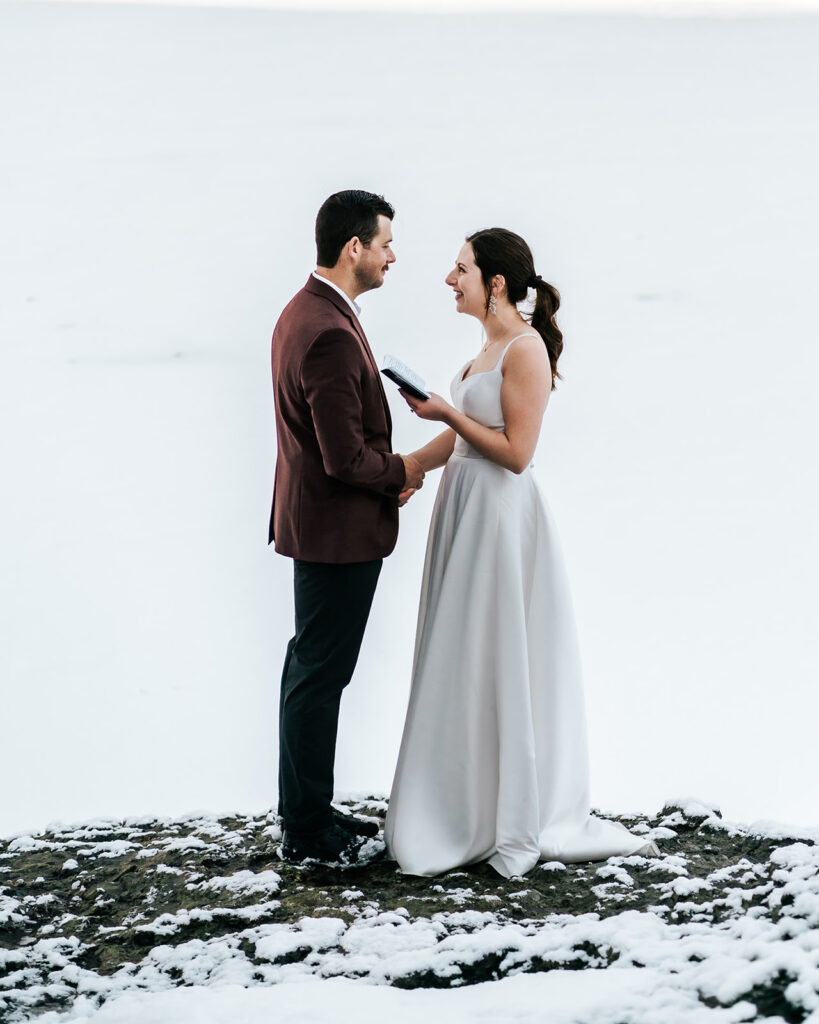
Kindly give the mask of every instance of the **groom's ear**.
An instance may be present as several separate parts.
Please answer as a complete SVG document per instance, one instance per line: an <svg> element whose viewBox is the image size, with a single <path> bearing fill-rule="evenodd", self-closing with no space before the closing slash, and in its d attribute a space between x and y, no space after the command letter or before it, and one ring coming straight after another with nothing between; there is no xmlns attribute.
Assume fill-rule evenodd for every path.
<svg viewBox="0 0 819 1024"><path fill-rule="evenodd" d="M358 236L353 236L346 244L344 248L352 261L355 261L360 258L361 252L365 247Z"/></svg>

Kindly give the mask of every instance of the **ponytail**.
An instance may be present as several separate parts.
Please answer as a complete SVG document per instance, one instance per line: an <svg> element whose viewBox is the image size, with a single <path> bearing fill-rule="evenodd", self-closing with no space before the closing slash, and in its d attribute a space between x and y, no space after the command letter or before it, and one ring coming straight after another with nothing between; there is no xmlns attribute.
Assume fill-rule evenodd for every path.
<svg viewBox="0 0 819 1024"><path fill-rule="evenodd" d="M556 322L555 316L560 304L560 295L556 288L538 276L531 280L530 286L536 290L536 299L534 309L530 317L530 324L543 338L550 361L552 377L552 390L556 388L555 379L562 379L561 375L557 370L558 359L563 349L563 335Z"/></svg>

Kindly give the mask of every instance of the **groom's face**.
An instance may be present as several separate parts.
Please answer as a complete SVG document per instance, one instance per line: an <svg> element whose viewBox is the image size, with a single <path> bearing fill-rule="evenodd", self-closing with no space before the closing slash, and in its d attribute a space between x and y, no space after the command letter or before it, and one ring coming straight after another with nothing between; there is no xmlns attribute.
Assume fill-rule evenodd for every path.
<svg viewBox="0 0 819 1024"><path fill-rule="evenodd" d="M384 215L378 215L378 231L367 247L361 247L359 251L359 257L354 269L356 282L361 292L381 287L389 267L396 259L391 247L392 241L392 221Z"/></svg>

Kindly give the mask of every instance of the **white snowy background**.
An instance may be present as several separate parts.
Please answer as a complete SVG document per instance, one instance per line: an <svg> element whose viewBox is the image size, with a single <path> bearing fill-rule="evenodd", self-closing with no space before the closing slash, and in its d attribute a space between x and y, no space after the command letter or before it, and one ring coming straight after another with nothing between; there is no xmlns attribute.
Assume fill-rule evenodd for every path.
<svg viewBox="0 0 819 1024"><path fill-rule="evenodd" d="M481 343L477 323L457 318L443 280L466 233L495 223L520 231L533 245L537 270L563 292L564 378L549 406L534 471L555 513L567 553L584 651L594 804L610 811L653 810L681 791L709 797L731 818L817 823L817 472L819 358L815 312L819 168L819 14L788 9L642 6L638 12L355 13L7 1L0 4L0 489L2 493L0 702L0 834L89 817L267 808L275 801L277 679L292 624L291 564L265 547L275 450L268 342L278 313L314 267L313 221L320 202L341 187L381 191L395 206L395 263L383 289L363 297L364 323L377 358L392 351L441 391ZM407 695L426 529L438 473L402 512L399 548L385 565L356 677L344 697L336 770L339 791L389 791ZM432 435L391 391L396 450L411 451Z"/></svg>

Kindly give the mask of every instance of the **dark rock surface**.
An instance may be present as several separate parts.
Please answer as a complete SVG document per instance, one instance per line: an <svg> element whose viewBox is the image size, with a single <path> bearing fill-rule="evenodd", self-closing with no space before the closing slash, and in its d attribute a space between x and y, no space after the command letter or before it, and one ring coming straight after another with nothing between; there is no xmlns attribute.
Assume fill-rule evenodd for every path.
<svg viewBox="0 0 819 1024"><path fill-rule="evenodd" d="M580 865L540 864L526 876L505 880L483 863L430 879L403 875L384 857L362 867L338 869L284 865L277 856L280 828L276 816L105 821L0 841L0 1020L12 1022L72 1005L79 991L98 1004L134 987L162 988L182 984L207 984L231 973L243 984L271 984L303 975L359 977L403 987L447 987L496 979L512 973L600 967L619 963L657 967L672 947L681 966L667 970L694 993L702 1008L749 1003L747 1019L804 1020L819 1003L819 854L813 833L789 835L772 827L751 830L723 822L718 813L693 801L681 807L666 806L658 816L618 819L659 843L661 858L630 857ZM718 970L718 961L736 962L755 966L753 985L734 984ZM383 820L386 803L376 797L346 803L346 808Z"/></svg>

